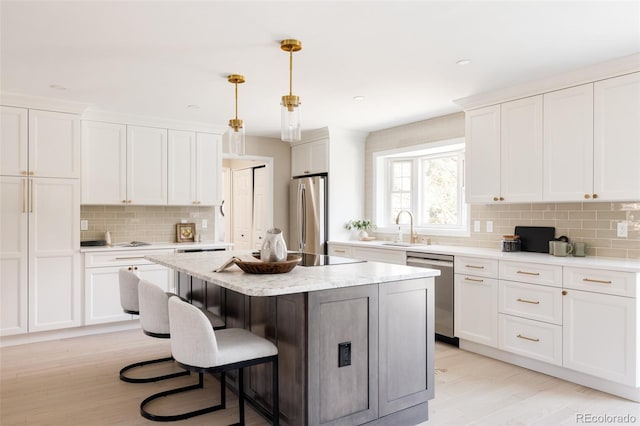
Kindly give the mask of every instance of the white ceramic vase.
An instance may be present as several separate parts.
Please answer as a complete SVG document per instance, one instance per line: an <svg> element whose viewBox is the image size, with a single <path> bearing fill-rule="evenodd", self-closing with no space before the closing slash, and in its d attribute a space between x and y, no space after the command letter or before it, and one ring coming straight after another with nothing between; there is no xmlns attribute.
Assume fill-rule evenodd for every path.
<svg viewBox="0 0 640 426"><path fill-rule="evenodd" d="M287 259L287 249L282 230L276 228L267 229L265 236L265 240L262 245L261 250L260 259L265 262L280 262Z"/></svg>

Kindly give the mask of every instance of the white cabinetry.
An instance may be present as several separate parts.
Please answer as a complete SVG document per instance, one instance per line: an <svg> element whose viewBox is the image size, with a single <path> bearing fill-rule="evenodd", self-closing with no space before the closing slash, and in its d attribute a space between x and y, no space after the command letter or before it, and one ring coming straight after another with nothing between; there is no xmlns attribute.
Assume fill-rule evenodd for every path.
<svg viewBox="0 0 640 426"><path fill-rule="evenodd" d="M639 284L638 274L577 268L564 267L565 289L563 299L563 363L564 367L634 387L640 383L638 376L637 324L638 306L634 288Z"/></svg>
<svg viewBox="0 0 640 426"><path fill-rule="evenodd" d="M598 194L599 200L636 200L640 198L640 168L638 164L640 153L640 73L635 73L599 81L594 84L594 193Z"/></svg>
<svg viewBox="0 0 640 426"><path fill-rule="evenodd" d="M3 106L1 111L2 125L1 178L0 203L1 207L0 228L1 241L0 258L1 336L64 328L80 325L80 258L78 250L80 242L79 222L80 218L80 129L78 115L72 114Z"/></svg>
<svg viewBox="0 0 640 426"><path fill-rule="evenodd" d="M0 162L0 175L69 178L80 178L80 122L77 114L73 114L2 106L2 144Z"/></svg>
<svg viewBox="0 0 640 426"><path fill-rule="evenodd" d="M543 197L545 201L582 201L594 197L593 182L593 84L587 84L544 94L544 182Z"/></svg>
<svg viewBox="0 0 640 426"><path fill-rule="evenodd" d="M520 202L541 201L542 194L542 96L536 96L470 111L466 115L467 155L467 176L466 181L468 202ZM495 163L499 160L499 166Z"/></svg>
<svg viewBox="0 0 640 426"><path fill-rule="evenodd" d="M499 290L498 295L499 325L499 349L557 365L562 365L562 266L505 261L499 261Z"/></svg>
<svg viewBox="0 0 640 426"><path fill-rule="evenodd" d="M99 204L110 205L114 204L159 205L167 205L167 130L158 128L130 126L119 124L83 121L83 141L82 204Z"/></svg>
<svg viewBox="0 0 640 426"><path fill-rule="evenodd" d="M218 172L221 166L220 139L219 135L169 129L168 158L168 205L214 205L218 199L218 193L219 179Z"/></svg>
<svg viewBox="0 0 640 426"><path fill-rule="evenodd" d="M382 248L358 246L346 244L330 243L328 246L328 254L334 256L351 258L370 261L406 265L406 252L403 250L396 250L388 248Z"/></svg>
<svg viewBox="0 0 640 426"><path fill-rule="evenodd" d="M291 151L292 176L301 176L311 174L324 173L328 173L329 149L329 141L325 139L311 142L302 143L292 146Z"/></svg>
<svg viewBox="0 0 640 426"><path fill-rule="evenodd" d="M173 250L132 250L128 251L112 251L106 252L94 251L85 253L85 314L84 323L88 325L134 319L131 315L124 313L120 304L118 271L122 268L127 268L137 273L142 278L154 283L166 291L173 291L174 274L172 270L160 265L154 264L144 259L146 255L166 253L171 253Z"/></svg>
<svg viewBox="0 0 640 426"><path fill-rule="evenodd" d="M469 258L458 255L455 259L454 300L454 333L456 337L496 348L498 344L498 311L497 307L498 295L497 264L496 260Z"/></svg>

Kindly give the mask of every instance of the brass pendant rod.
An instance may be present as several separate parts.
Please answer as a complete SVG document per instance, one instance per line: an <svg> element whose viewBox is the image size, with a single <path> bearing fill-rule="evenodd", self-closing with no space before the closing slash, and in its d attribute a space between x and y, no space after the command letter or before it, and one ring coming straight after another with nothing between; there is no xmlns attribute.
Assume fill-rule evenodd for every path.
<svg viewBox="0 0 640 426"><path fill-rule="evenodd" d="M290 91L289 95L292 96L292 80L293 64L292 66L293 60L293 49L291 49L289 50L290 56Z"/></svg>
<svg viewBox="0 0 640 426"><path fill-rule="evenodd" d="M238 84L236 81L235 86L235 118L237 121L238 117Z"/></svg>

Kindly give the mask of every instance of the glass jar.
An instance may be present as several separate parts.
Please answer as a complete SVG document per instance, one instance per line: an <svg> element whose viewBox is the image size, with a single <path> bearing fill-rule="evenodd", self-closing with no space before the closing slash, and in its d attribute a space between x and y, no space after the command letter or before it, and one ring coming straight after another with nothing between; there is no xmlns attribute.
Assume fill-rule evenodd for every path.
<svg viewBox="0 0 640 426"><path fill-rule="evenodd" d="M516 238L505 236L501 241L502 252L517 252L521 250L521 240L518 238Z"/></svg>

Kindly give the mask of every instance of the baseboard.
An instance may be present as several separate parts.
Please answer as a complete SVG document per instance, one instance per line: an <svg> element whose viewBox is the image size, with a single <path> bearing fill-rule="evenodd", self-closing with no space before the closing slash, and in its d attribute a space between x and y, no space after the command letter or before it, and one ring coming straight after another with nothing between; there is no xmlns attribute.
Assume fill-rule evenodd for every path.
<svg viewBox="0 0 640 426"><path fill-rule="evenodd" d="M6 347L32 343L56 340L90 335L101 334L140 328L139 320L130 320L120 322L70 328L66 329L38 332L7 336L0 337L0 347Z"/></svg>

